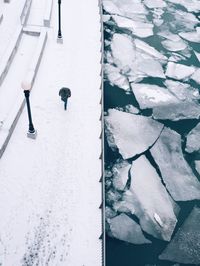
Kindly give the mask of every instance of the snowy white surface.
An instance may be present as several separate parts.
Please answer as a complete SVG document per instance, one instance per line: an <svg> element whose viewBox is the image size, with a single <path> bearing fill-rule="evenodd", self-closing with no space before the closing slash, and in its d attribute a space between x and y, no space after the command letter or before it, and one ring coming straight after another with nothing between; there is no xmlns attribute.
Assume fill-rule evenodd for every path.
<svg viewBox="0 0 200 266"><path fill-rule="evenodd" d="M196 70L194 66L189 66L181 64L178 64L173 62L169 62L167 66L166 75L167 76L171 78L173 78L179 80L183 80L189 78L195 71Z"/></svg>
<svg viewBox="0 0 200 266"><path fill-rule="evenodd" d="M31 103L34 127L38 130L38 136L36 140L29 139L25 136L28 128L27 112L25 108L0 163L0 207L1 215L0 224L1 254L0 263L4 266L38 265L59 266L101 265L101 242L99 238L101 231L101 212L98 208L101 202L101 186L99 181L101 174L101 162L99 158L101 150L101 144L99 138L101 127L99 120L101 109L99 104L101 92L99 88L101 83L100 72L101 68L100 63L101 56L100 49L100 22L98 1L89 0L87 3L79 1L62 1L62 30L64 43L59 45L56 41L57 33L57 2L54 1L52 16L52 24L48 31L48 40L35 83L31 95ZM17 73L25 69L25 63L15 65L15 69L8 73L9 85L16 93L22 76L16 77ZM72 96L69 101L66 113L57 91L63 86L71 88ZM15 5L22 5L24 1L12 1L7 6L14 18L6 17L15 24L19 16L19 8ZM31 24L37 24L42 18L37 16L36 8L41 2L33 0L34 14L30 13ZM35 43L30 36L21 41L25 47L28 55ZM16 63L21 58L23 51L19 50L16 56ZM4 39L0 38L0 50L4 52ZM0 25L1 37L5 25ZM9 97L9 101L16 97L15 93ZM8 25L9 33L13 27ZM20 88L17 93L23 94ZM12 73L15 77L11 81Z"/></svg>

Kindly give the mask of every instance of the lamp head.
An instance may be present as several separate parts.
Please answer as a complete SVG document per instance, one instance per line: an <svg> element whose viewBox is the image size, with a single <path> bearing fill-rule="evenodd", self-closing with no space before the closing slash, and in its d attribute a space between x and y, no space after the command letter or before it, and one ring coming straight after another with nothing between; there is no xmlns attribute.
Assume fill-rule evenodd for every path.
<svg viewBox="0 0 200 266"><path fill-rule="evenodd" d="M31 90L31 86L30 82L26 81L22 81L21 86L24 91L30 91Z"/></svg>

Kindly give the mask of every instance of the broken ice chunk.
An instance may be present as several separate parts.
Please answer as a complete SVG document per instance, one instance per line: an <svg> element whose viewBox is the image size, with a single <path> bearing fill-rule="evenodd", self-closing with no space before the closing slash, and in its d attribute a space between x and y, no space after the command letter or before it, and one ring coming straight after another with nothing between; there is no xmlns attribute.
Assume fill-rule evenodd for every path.
<svg viewBox="0 0 200 266"><path fill-rule="evenodd" d="M200 69L197 69L193 75L192 74L191 79L193 79L196 83L200 84Z"/></svg>
<svg viewBox="0 0 200 266"><path fill-rule="evenodd" d="M148 37L153 35L153 27L154 27L152 23L141 22L139 21L134 21L134 20L119 16L115 16L117 15L113 16L112 16L114 20L120 28L125 28L131 30L133 34L139 37L143 38Z"/></svg>
<svg viewBox="0 0 200 266"><path fill-rule="evenodd" d="M158 140L155 144L151 149L151 153L153 157L161 172L163 180L166 185L167 189L175 201L185 201L189 200L200 199L200 183L194 175L191 169L185 160L182 152L181 145L181 136L173 130L166 128L164 128Z"/></svg>
<svg viewBox="0 0 200 266"><path fill-rule="evenodd" d="M156 0L144 0L144 4L149 8L162 8L167 6L167 5L164 1Z"/></svg>
<svg viewBox="0 0 200 266"><path fill-rule="evenodd" d="M138 115L122 112L115 109L109 109L108 116L105 116L105 124L106 128L105 130L108 143L112 149L118 148L119 152L125 160L126 159L130 158L138 154L140 154L147 150L156 141L159 136L163 126L162 124L150 118Z"/></svg>
<svg viewBox="0 0 200 266"><path fill-rule="evenodd" d="M121 15L122 14L117 6L116 4L115 6L115 3L111 1L104 0L103 3L103 7L105 11L111 14L117 14Z"/></svg>
<svg viewBox="0 0 200 266"><path fill-rule="evenodd" d="M200 123L198 123L197 126L192 129L187 136L186 147L186 151L189 153L195 152L199 152L200 150Z"/></svg>
<svg viewBox="0 0 200 266"><path fill-rule="evenodd" d="M122 89L126 90L130 90L129 83L126 77L120 73L120 70L116 67L113 66L109 64L104 64L105 75L108 79L112 85L115 85Z"/></svg>
<svg viewBox="0 0 200 266"><path fill-rule="evenodd" d="M166 88L155 85L148 84L144 84L140 83L141 84L136 84L132 83L131 86L132 89L137 101L139 104L141 109L152 108L156 106L165 105L171 103L178 103L178 99L167 90Z"/></svg>
<svg viewBox="0 0 200 266"><path fill-rule="evenodd" d="M199 35L197 31L193 31L191 32L183 32L178 34L184 39L191 42L195 42L199 43L200 41L200 33Z"/></svg>
<svg viewBox="0 0 200 266"><path fill-rule="evenodd" d="M128 179L128 174L131 166L128 162L124 161L121 161L121 162L114 165L112 169L113 177L113 186L116 190L123 191L125 189Z"/></svg>
<svg viewBox="0 0 200 266"><path fill-rule="evenodd" d="M171 261L186 264L184 265L192 264L199 265L200 263L200 232L199 228L200 220L200 209L196 207L194 207L194 208L189 216L185 221L166 248L159 257L160 258L158 259Z"/></svg>
<svg viewBox="0 0 200 266"><path fill-rule="evenodd" d="M134 63L135 57L135 48L133 43L131 39L128 35L122 34L114 34L113 37L111 44L111 47L113 58L114 63L125 73L129 71Z"/></svg>
<svg viewBox="0 0 200 266"><path fill-rule="evenodd" d="M194 52L195 54L199 62L200 62L200 53L199 53L195 51Z"/></svg>
<svg viewBox="0 0 200 266"><path fill-rule="evenodd" d="M195 162L195 167L199 175L200 175L200 161L198 160L196 161Z"/></svg>
<svg viewBox="0 0 200 266"><path fill-rule="evenodd" d="M174 51L174 52L183 50L187 48L187 44L183 41L182 40L176 41L166 40L161 42L164 48L170 51Z"/></svg>
<svg viewBox="0 0 200 266"><path fill-rule="evenodd" d="M167 76L175 79L182 80L180 79L185 79L189 78L195 71L197 69L193 66L187 66L182 64L178 64L173 62L169 62L167 66L166 75Z"/></svg>
<svg viewBox="0 0 200 266"><path fill-rule="evenodd" d="M196 102L188 102L184 101L186 102L174 103L161 106L157 106L153 108L153 118L155 119L162 120L166 120L177 121L187 119L199 119L200 117L200 105L195 103Z"/></svg>
<svg viewBox="0 0 200 266"><path fill-rule="evenodd" d="M125 214L121 214L109 220L110 229L112 236L120 240L125 241L129 243L136 244L147 244L151 243L151 241L145 238L142 231L140 227L135 221L130 218Z"/></svg>
<svg viewBox="0 0 200 266"><path fill-rule="evenodd" d="M137 70L142 73L143 73L147 76L156 77L165 79L165 75L163 71L162 65L157 60L153 59L146 59L140 58L139 60L138 58L137 68L138 66Z"/></svg>
<svg viewBox="0 0 200 266"><path fill-rule="evenodd" d="M200 96L199 94L199 90L191 87L189 84L183 83L176 81L171 80L167 80L166 79L165 84L170 92L174 94L179 100L183 101L187 101L198 100Z"/></svg>
<svg viewBox="0 0 200 266"><path fill-rule="evenodd" d="M123 199L128 203L132 202L133 206L135 210L135 215L139 218L140 224L143 230L149 234L153 235L154 237L168 241L170 240L177 221L174 211L172 200L162 183L160 178L157 173L155 169L144 155L143 155L136 160L132 162L131 173L131 185L129 194L125 192Z"/></svg>
<svg viewBox="0 0 200 266"><path fill-rule="evenodd" d="M147 53L148 54L149 54L155 58L162 60L167 60L167 57L162 54L159 52L153 47L149 45L143 41L139 40L140 39L135 39L135 42L136 48L141 50Z"/></svg>

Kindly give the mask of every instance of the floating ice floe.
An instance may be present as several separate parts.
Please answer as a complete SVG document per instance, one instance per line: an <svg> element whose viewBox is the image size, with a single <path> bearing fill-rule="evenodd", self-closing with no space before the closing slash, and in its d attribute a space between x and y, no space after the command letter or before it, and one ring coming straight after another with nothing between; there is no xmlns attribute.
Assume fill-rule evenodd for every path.
<svg viewBox="0 0 200 266"><path fill-rule="evenodd" d="M166 31L161 31L156 34L158 35L165 38L165 39L176 42L179 42L181 39L178 34L174 34L167 30L168 31L164 30Z"/></svg>
<svg viewBox="0 0 200 266"><path fill-rule="evenodd" d="M200 84L200 68L198 69L197 69L193 75L192 74L191 79L195 81L196 83Z"/></svg>
<svg viewBox="0 0 200 266"><path fill-rule="evenodd" d="M195 152L199 152L200 150L200 123L198 123L197 126L192 129L187 136L186 145L186 151L189 153Z"/></svg>
<svg viewBox="0 0 200 266"><path fill-rule="evenodd" d="M115 85L122 89L127 90L131 89L130 88L129 83L126 77L120 73L120 70L116 67L113 66L109 64L104 64L104 67L105 75L111 84L111 85Z"/></svg>
<svg viewBox="0 0 200 266"><path fill-rule="evenodd" d="M172 103L177 103L179 102L177 98L168 91L167 88L162 87L155 85L148 84L144 84L140 83L141 84L136 84L132 83L131 86L132 89L137 101L139 104L141 109L152 108L158 106L166 105Z"/></svg>
<svg viewBox="0 0 200 266"><path fill-rule="evenodd" d="M191 200L200 199L200 183L195 176L187 163L184 158L181 147L181 136L173 130L166 128L165 127L155 145L150 150L153 157L161 172L163 180L169 192L175 201L186 201Z"/></svg>
<svg viewBox="0 0 200 266"><path fill-rule="evenodd" d="M174 206L175 204L167 192L160 179L155 169L144 155L142 155L136 160L132 162L131 173L131 183L130 190L125 193L122 199L128 204L132 203L133 207L135 210L135 214L139 219L142 230L155 237L167 241L169 241L174 230L177 220L174 211Z"/></svg>
<svg viewBox="0 0 200 266"><path fill-rule="evenodd" d="M199 119L200 117L200 105L194 102L189 102L183 101L185 102L174 103L166 105L161 106L157 106L153 108L153 118L159 120L167 120L176 121L188 119Z"/></svg>
<svg viewBox="0 0 200 266"><path fill-rule="evenodd" d="M167 60L167 57L162 54L156 50L156 49L145 42L138 39L135 39L135 42L136 48L141 50L152 56L157 59L163 60Z"/></svg>
<svg viewBox="0 0 200 266"><path fill-rule="evenodd" d="M120 154L122 155L123 159L127 159L142 153L152 146L159 136L163 126L162 124L148 117L122 112L115 109L109 109L108 116L105 116L105 126L106 126L105 130L108 142L110 147L114 149L118 148Z"/></svg>
<svg viewBox="0 0 200 266"><path fill-rule="evenodd" d="M190 32L183 32L178 34L184 39L191 42L195 42L199 43L200 41L200 33L197 32L197 31L194 31Z"/></svg>
<svg viewBox="0 0 200 266"><path fill-rule="evenodd" d="M198 160L196 161L195 162L195 166L196 170L200 176L200 161Z"/></svg>
<svg viewBox="0 0 200 266"><path fill-rule="evenodd" d="M164 48L170 51L174 51L174 52L183 50L187 48L187 44L182 40L176 41L166 40L161 42Z"/></svg>
<svg viewBox="0 0 200 266"><path fill-rule="evenodd" d="M134 106L130 104L125 106L125 111L132 114L138 114L139 112L139 110Z"/></svg>
<svg viewBox="0 0 200 266"><path fill-rule="evenodd" d="M145 59L141 56L138 56L136 57L137 61L135 63L135 72L137 71L143 74L144 74L144 76L156 77L160 78L165 79L166 77L163 70L162 66L158 60L152 59Z"/></svg>
<svg viewBox="0 0 200 266"><path fill-rule="evenodd" d="M112 39L111 46L111 47L113 58L114 63L125 73L129 71L132 67L134 63L135 57L135 49L134 44L132 40L128 35L122 34L114 34Z"/></svg>
<svg viewBox="0 0 200 266"><path fill-rule="evenodd" d="M164 1L156 0L144 0L144 4L149 8L163 8L167 6L167 5Z"/></svg>
<svg viewBox="0 0 200 266"><path fill-rule="evenodd" d="M170 92L176 96L179 100L183 101L187 101L198 100L200 98L199 91L198 89L194 88L192 88L189 84L183 83L176 81L171 80L167 80L166 79L165 84Z"/></svg>
<svg viewBox="0 0 200 266"><path fill-rule="evenodd" d="M116 238L123 241L134 244L149 244L152 242L151 241L145 238L141 229L139 225L133 220L128 216L125 214L121 214L109 220L111 235Z"/></svg>
<svg viewBox="0 0 200 266"><path fill-rule="evenodd" d="M167 1L172 3L181 5L186 8L189 12L199 12L200 8L200 4L199 0L167 0Z"/></svg>
<svg viewBox="0 0 200 266"><path fill-rule="evenodd" d="M125 189L128 179L128 174L131 167L131 166L128 162L124 161L121 162L116 164L115 164L112 169L113 177L113 182L112 180L113 186L116 190L123 191Z"/></svg>
<svg viewBox="0 0 200 266"><path fill-rule="evenodd" d="M182 55L177 53L171 53L171 55L168 60L169 61L174 62L176 62L187 59L185 58L186 57Z"/></svg>
<svg viewBox="0 0 200 266"><path fill-rule="evenodd" d="M111 14L116 14L120 15L122 14L117 6L113 1L107 0L103 0L103 7L105 11Z"/></svg>
<svg viewBox="0 0 200 266"><path fill-rule="evenodd" d="M159 257L160 258L158 259L171 261L181 263L188 265L192 264L199 265L200 263L200 232L199 228L200 220L200 209L196 207L194 207L194 208L188 217L175 235L171 242L170 242L166 248Z"/></svg>
<svg viewBox="0 0 200 266"><path fill-rule="evenodd" d="M200 53L199 53L195 51L194 52L195 54L199 62L200 62Z"/></svg>
<svg viewBox="0 0 200 266"><path fill-rule="evenodd" d="M195 72L196 68L193 66L189 66L181 64L178 64L173 62L169 62L167 66L166 75L167 76L171 78L173 78L179 80L183 80L188 78Z"/></svg>
<svg viewBox="0 0 200 266"><path fill-rule="evenodd" d="M143 3L141 3L141 1L123 0L105 0L104 2L103 0L104 9L111 14L117 14L125 16L123 17L135 18L135 14L146 14L148 13Z"/></svg>
<svg viewBox="0 0 200 266"><path fill-rule="evenodd" d="M131 19L126 18L119 16L115 15L113 16L112 16L114 20L119 28L125 28L130 30L135 35L142 38L148 37L153 35L153 29L154 25L151 23L143 22L139 21L135 21Z"/></svg>

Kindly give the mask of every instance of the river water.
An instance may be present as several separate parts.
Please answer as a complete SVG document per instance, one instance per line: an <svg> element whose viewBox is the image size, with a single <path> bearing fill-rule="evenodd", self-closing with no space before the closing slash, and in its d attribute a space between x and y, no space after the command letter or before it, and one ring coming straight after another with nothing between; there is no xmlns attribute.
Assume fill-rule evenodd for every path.
<svg viewBox="0 0 200 266"><path fill-rule="evenodd" d="M104 52L105 56L104 63L112 64L112 60L109 60L108 53L112 52L110 46L114 33L129 35L133 40L136 38L145 42L167 57L168 59L176 54L176 63L192 66L199 68L200 66L196 53L200 53L200 47L199 42L183 39L187 46L187 49L177 49L176 53L173 50L173 45L169 47L164 46L163 40L167 40L160 33L172 34L177 35L184 32L190 32L195 30L199 30L200 22L200 9L182 4L178 4L178 1L163 1L166 4L162 7L152 7L146 4L145 8L148 12L145 16L148 22L153 23L153 35L142 37L130 31L130 28L125 27L120 27L113 18L111 10L104 7ZM193 264L176 264L176 261L170 261L160 260L158 257L169 243L156 238L143 232L146 238L152 241L151 245L144 244L142 245L135 245L122 241L110 236L108 229L106 239L106 266L145 266L152 265L156 266L175 265L195 265ZM124 111L127 105L131 105L135 107L139 110L139 114L144 116L151 117L152 113L152 108L141 109L139 104L131 90L125 90L110 80L106 72L104 78L104 106L105 116L110 108L113 108ZM196 126L200 120L196 119L185 118L174 122L170 119L157 120L164 125L180 134L182 138L182 148L185 159L192 169L196 177L200 180L200 176L195 167L194 161L200 159L200 156L198 152L189 153L185 152L186 139L188 132ZM189 215L195 206L200 207L200 202L196 200L191 201L177 202L180 208L180 212L178 216L178 221L172 236L173 237ZM107 136L105 133L105 170L110 171L117 160L121 160L122 157L118 150L112 150L109 145L107 140ZM165 86L166 78L154 77L147 76L135 82L140 83L152 84L160 86ZM183 80L179 80L172 77L171 80L177 80L187 84L199 91L199 83L191 79ZM111 190L115 190L112 183L112 175L106 176L106 195ZM112 204L106 200L106 206L112 209ZM113 0L114 5L120 1ZM179 1L181 3L185 3L188 1ZM164 71L166 71L166 66L164 66ZM124 5L122 0L121 5ZM143 2L150 3L149 1Z"/></svg>

